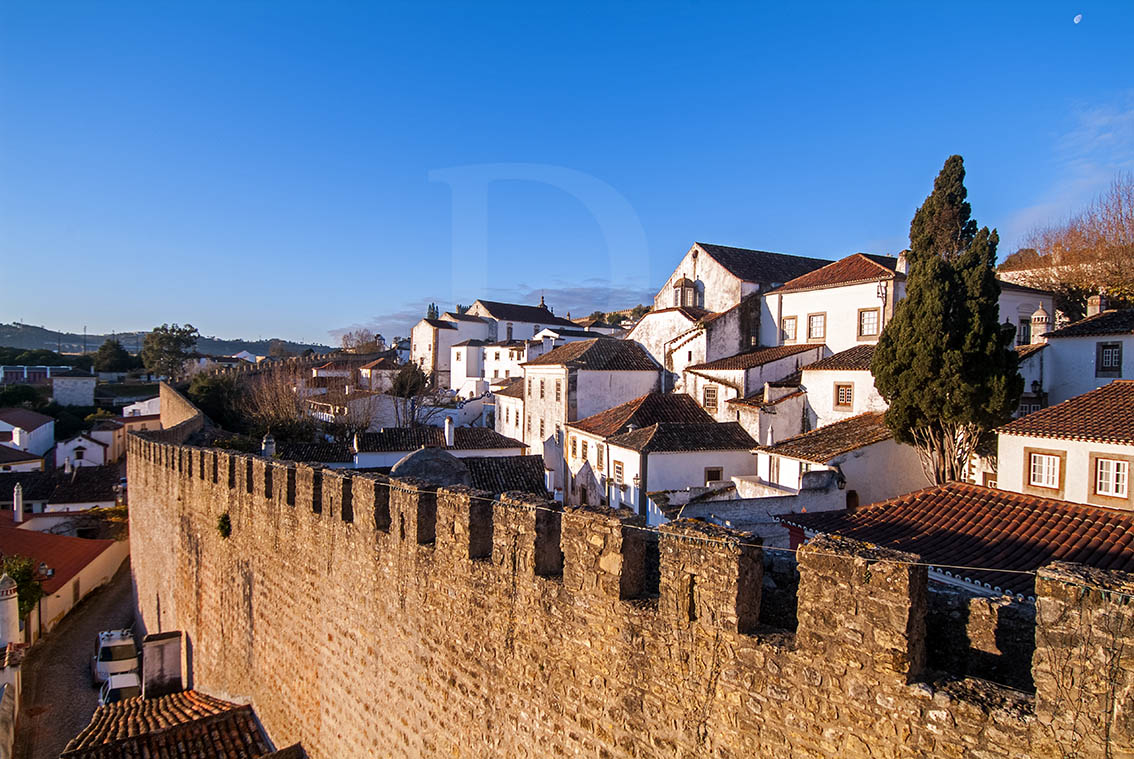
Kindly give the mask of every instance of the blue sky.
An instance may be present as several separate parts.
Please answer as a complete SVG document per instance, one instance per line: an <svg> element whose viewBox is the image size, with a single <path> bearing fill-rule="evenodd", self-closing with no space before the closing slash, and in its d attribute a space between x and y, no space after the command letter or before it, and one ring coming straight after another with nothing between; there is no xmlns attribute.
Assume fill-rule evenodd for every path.
<svg viewBox="0 0 1134 759"><path fill-rule="evenodd" d="M862 250L889 254L905 246L909 221L947 155L964 155L975 217L1002 232L1002 255L1013 250L1031 226L1064 217L1134 163L1134 2L677 4L673 3L476 4L263 2L101 3L10 0L0 5L0 319L91 332L148 328L165 321L192 322L206 334L330 341L337 330L359 324L402 335L433 300L445 307L479 297L531 301L543 293L559 313L628 306L646 298L695 240L831 258Z"/></svg>

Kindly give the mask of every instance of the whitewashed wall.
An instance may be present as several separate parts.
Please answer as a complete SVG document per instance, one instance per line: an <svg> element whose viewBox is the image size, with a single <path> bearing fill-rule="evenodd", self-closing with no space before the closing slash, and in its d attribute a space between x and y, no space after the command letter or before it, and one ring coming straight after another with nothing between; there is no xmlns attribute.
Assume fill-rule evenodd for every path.
<svg viewBox="0 0 1134 759"><path fill-rule="evenodd" d="M867 412L884 411L889 407L876 390L872 375L869 371L825 370L804 370L802 378L802 386L806 392L810 427L814 429ZM835 407L835 383L853 385L853 405L848 409Z"/></svg>
<svg viewBox="0 0 1134 759"><path fill-rule="evenodd" d="M1110 383L1115 377L1096 377L1096 344L1118 342L1122 344L1122 379L1134 379L1134 335L1112 335L1114 336L1050 338L1047 347L1043 352L1047 377L1047 390L1049 394L1049 406L1059 403Z"/></svg>
<svg viewBox="0 0 1134 759"><path fill-rule="evenodd" d="M1094 494L1094 474L1090 455L1096 454L1119 459L1134 460L1134 454L1134 446L1098 443L1065 439L1030 437L1000 433L998 443L998 457L997 488L1014 492L1026 493L1080 503L1116 508L1134 509L1134 500L1128 497L1124 505L1114 498L1100 497ZM1053 490L1029 485L1029 462L1025 449L1035 449L1039 451L1060 451L1066 455L1061 489ZM1134 493L1134 484L1128 484L1128 493ZM1130 474L1134 477L1134 462L1129 466Z"/></svg>

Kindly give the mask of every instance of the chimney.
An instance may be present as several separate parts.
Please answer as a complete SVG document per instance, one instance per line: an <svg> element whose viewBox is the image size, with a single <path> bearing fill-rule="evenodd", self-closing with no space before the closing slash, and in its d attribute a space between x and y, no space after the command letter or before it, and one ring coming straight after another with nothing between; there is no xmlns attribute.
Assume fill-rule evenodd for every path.
<svg viewBox="0 0 1134 759"><path fill-rule="evenodd" d="M352 438L351 449L352 454L356 454L359 452L360 448L359 434L355 432ZM384 431L384 428L380 428L379 432Z"/></svg>
<svg viewBox="0 0 1134 759"><path fill-rule="evenodd" d="M1045 333L1049 331L1050 325L1049 315L1042 304L1033 312L1031 319L1031 344L1042 344L1047 342Z"/></svg>
<svg viewBox="0 0 1134 759"><path fill-rule="evenodd" d="M907 256L908 251L904 250L898 254L896 265L896 272L903 274L908 274L908 268L909 268Z"/></svg>
<svg viewBox="0 0 1134 759"><path fill-rule="evenodd" d="M64 462L64 474L72 474L72 468L71 457L67 456Z"/></svg>
<svg viewBox="0 0 1134 759"><path fill-rule="evenodd" d="M269 432L262 438L261 451L262 456L266 458L271 458L275 456L276 452L276 442Z"/></svg>
<svg viewBox="0 0 1134 759"><path fill-rule="evenodd" d="M1090 296L1087 301L1087 306L1086 317L1096 316L1107 309L1107 301L1104 295L1100 294Z"/></svg>
<svg viewBox="0 0 1134 759"><path fill-rule="evenodd" d="M18 483L14 486L13 497L13 521L17 524L22 523L23 519L24 497L22 485Z"/></svg>
<svg viewBox="0 0 1134 759"><path fill-rule="evenodd" d="M5 572L0 578L0 647L4 647L8 644L22 642L22 637L19 628L19 606L16 582Z"/></svg>
<svg viewBox="0 0 1134 759"><path fill-rule="evenodd" d="M448 449L454 446L454 425L452 417L446 415L445 420L444 434L445 440L445 445Z"/></svg>
<svg viewBox="0 0 1134 759"><path fill-rule="evenodd" d="M146 635L142 646L142 695L143 699L152 699L180 692L184 689L182 666L182 631L169 632Z"/></svg>

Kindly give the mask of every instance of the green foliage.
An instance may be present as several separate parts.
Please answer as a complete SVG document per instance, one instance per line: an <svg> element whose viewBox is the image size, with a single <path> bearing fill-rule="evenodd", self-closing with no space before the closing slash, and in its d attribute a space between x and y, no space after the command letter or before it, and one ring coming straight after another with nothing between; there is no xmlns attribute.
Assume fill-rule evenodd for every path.
<svg viewBox="0 0 1134 759"><path fill-rule="evenodd" d="M141 356L145 368L152 373L160 376L173 377L181 373L185 361L196 344L200 334L190 323L183 326L164 324L160 327L156 327L145 336Z"/></svg>
<svg viewBox="0 0 1134 759"><path fill-rule="evenodd" d="M116 415L106 409L100 408L98 410L84 417L84 422L91 425L105 419L112 419L116 418Z"/></svg>
<svg viewBox="0 0 1134 759"><path fill-rule="evenodd" d="M428 379L422 369L416 363L409 363L402 366L395 376L390 393L396 397L405 398L410 398L418 396L424 393L428 386Z"/></svg>
<svg viewBox="0 0 1134 759"><path fill-rule="evenodd" d="M639 304L632 309L630 313L630 318L633 320L641 319L644 315L650 311L650 306Z"/></svg>
<svg viewBox="0 0 1134 759"><path fill-rule="evenodd" d="M126 351L118 340L112 338L105 341L93 355L92 365L95 371L102 372L124 372L139 368L139 363L136 358Z"/></svg>
<svg viewBox="0 0 1134 759"><path fill-rule="evenodd" d="M439 308L436 303L430 303L427 309L426 319L435 319L439 318L440 314Z"/></svg>
<svg viewBox="0 0 1134 759"><path fill-rule="evenodd" d="M236 451L243 453L251 453L258 454L262 451L261 441L253 436L237 434L233 434L215 438L212 442L212 447L224 450Z"/></svg>
<svg viewBox="0 0 1134 759"><path fill-rule="evenodd" d="M912 221L906 294L882 333L871 366L878 392L890 403L885 419L898 440L918 446L927 473L938 483L959 478L964 462L986 432L1008 420L1023 388L1012 343L1014 329L1004 329L998 322L999 285L994 273L998 235L986 227L978 230L965 196L963 160L957 155L947 159L933 190Z"/></svg>
<svg viewBox="0 0 1134 759"><path fill-rule="evenodd" d="M28 349L8 347L0 347L0 364L6 365L49 366L69 366L73 364L75 357L61 355L54 351L43 349Z"/></svg>
<svg viewBox="0 0 1134 759"><path fill-rule="evenodd" d="M232 532L232 528L230 516L227 511L220 515L217 524L217 529L222 538L225 539L229 538Z"/></svg>
<svg viewBox="0 0 1134 759"><path fill-rule="evenodd" d="M462 315L467 313L471 307L471 305L467 305L457 304L455 312L459 315Z"/></svg>
<svg viewBox="0 0 1134 759"><path fill-rule="evenodd" d="M0 387L0 407L23 407L38 410L47 405L50 392L49 386L37 386L22 384L4 386Z"/></svg>
<svg viewBox="0 0 1134 759"><path fill-rule="evenodd" d="M15 582L17 586L18 606L20 618L26 618L35 606L45 595L38 573L37 564L32 558L16 555L9 555L4 557L0 568L0 572L7 573Z"/></svg>
<svg viewBox="0 0 1134 759"><path fill-rule="evenodd" d="M64 406L53 402L39 409L40 412L55 418L55 440L60 441L68 439L82 432L90 429L92 423L86 420L99 413L100 409L94 406Z"/></svg>
<svg viewBox="0 0 1134 759"><path fill-rule="evenodd" d="M187 394L190 400L214 422L227 430L236 431L244 431L248 426L240 410L241 386L236 377L230 374L201 374L195 375L188 387Z"/></svg>
<svg viewBox="0 0 1134 759"><path fill-rule="evenodd" d="M600 324L606 323L606 315L603 311L596 310L589 315L588 319L595 320Z"/></svg>

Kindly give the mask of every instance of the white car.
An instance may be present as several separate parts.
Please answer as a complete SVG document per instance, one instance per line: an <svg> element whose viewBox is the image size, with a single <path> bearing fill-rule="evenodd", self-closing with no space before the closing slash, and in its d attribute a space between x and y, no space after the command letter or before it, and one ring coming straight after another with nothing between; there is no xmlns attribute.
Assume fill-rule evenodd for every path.
<svg viewBox="0 0 1134 759"><path fill-rule="evenodd" d="M133 636L130 630L122 629L99 632L95 655L91 663L91 673L94 684L105 683L110 676L139 670L139 659Z"/></svg>
<svg viewBox="0 0 1134 759"><path fill-rule="evenodd" d="M137 672L129 672L110 675L100 688L98 702L99 706L104 706L128 699L141 696L141 682Z"/></svg>

